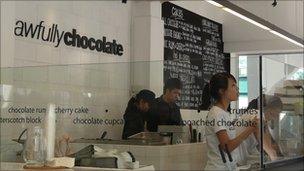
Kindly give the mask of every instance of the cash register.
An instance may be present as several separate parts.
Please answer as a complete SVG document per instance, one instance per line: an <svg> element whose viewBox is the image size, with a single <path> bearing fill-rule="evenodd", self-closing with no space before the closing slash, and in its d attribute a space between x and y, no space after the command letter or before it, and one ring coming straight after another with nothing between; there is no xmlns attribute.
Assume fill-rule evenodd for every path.
<svg viewBox="0 0 304 171"><path fill-rule="evenodd" d="M173 144L190 143L191 139L190 133L189 132L189 128L186 126L166 125L159 125L158 128L158 132L141 132L136 134L129 137L127 138L130 140L139 140L153 142L161 142L168 145L169 144Z"/></svg>
<svg viewBox="0 0 304 171"><path fill-rule="evenodd" d="M159 125L158 128L158 132L162 135L167 135L171 136L171 144L177 144L186 143L190 143L191 139L190 132L189 133L189 128L186 126L168 125Z"/></svg>

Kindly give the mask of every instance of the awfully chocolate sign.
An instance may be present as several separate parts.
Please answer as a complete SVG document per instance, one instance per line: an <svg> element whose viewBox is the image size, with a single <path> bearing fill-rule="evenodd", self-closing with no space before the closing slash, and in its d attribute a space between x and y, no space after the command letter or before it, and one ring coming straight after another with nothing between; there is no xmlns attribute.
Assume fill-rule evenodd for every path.
<svg viewBox="0 0 304 171"><path fill-rule="evenodd" d="M74 29L70 32L60 31L57 24L52 24L52 26L48 28L44 25L43 26L44 21L40 21L39 25L33 25L32 23L28 23L24 21L18 20L15 24L14 33L16 36L34 38L38 39L55 44L55 47L58 47L62 41L63 41L66 46L71 46L77 48L88 49L94 51L106 53L120 56L123 55L123 46L114 39L111 41L107 41L107 39L104 35L101 39L97 39L78 34L76 29Z"/></svg>

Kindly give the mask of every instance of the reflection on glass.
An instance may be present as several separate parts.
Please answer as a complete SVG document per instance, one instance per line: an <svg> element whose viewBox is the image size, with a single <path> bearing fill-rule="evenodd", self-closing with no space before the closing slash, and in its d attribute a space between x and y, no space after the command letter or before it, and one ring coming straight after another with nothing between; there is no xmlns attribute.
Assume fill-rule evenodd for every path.
<svg viewBox="0 0 304 171"><path fill-rule="evenodd" d="M57 122L56 123L56 138L60 138L64 135L68 135L73 139L78 139L82 138L93 139L100 138L103 131L108 131L107 138L109 139L120 140L124 121L122 117L128 101L133 94L142 89L150 89L158 95L163 91L163 61L154 61L152 62L119 62L92 64L53 65L47 66L33 66L1 68L0 100L1 112L0 120L1 130L1 151L0 155L1 161L9 161L16 162L16 153L22 149L18 147L18 143L12 141L12 139L16 139L22 130L28 127L37 126L45 127L43 126L47 104L52 103L56 105ZM32 108L35 112L28 112L17 109Z"/></svg>
<svg viewBox="0 0 304 171"><path fill-rule="evenodd" d="M303 116L295 114L295 113L288 111L286 111L281 113L280 118L280 135L279 133L280 140L279 145L280 143L280 148L284 156L292 157L294 156L298 156L302 154L303 154Z"/></svg>
<svg viewBox="0 0 304 171"><path fill-rule="evenodd" d="M283 160L303 156L304 152L303 144L303 135L304 137L303 128L303 101L304 95L303 91L304 87L303 58L303 54L288 54L286 55L264 55L262 59L263 65L263 78L262 82L267 94L280 98L283 105L278 117L270 120L267 124L270 127L269 132L271 136L271 141L276 152L276 157L272 158L268 155L265 155L264 161L270 163L275 160ZM263 108L267 109L269 105L268 103L263 101ZM263 126L267 126L265 122Z"/></svg>

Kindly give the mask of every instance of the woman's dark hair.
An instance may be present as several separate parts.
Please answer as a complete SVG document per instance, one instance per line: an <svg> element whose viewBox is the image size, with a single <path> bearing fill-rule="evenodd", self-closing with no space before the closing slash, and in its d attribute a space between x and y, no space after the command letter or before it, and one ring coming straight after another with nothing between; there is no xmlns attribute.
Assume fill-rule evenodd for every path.
<svg viewBox="0 0 304 171"><path fill-rule="evenodd" d="M178 89L182 89L182 82L177 78L171 78L167 80L164 87L164 91L168 89L169 90Z"/></svg>
<svg viewBox="0 0 304 171"><path fill-rule="evenodd" d="M143 100L146 102L151 103L155 100L155 93L149 90L145 89L142 90L138 93L137 93L135 97L138 101L142 99Z"/></svg>
<svg viewBox="0 0 304 171"><path fill-rule="evenodd" d="M201 110L209 110L209 108L211 105L211 99L210 92L209 83L205 84L205 85L203 89L202 96L202 103L200 107L198 108Z"/></svg>
<svg viewBox="0 0 304 171"><path fill-rule="evenodd" d="M203 89L202 98L202 103L200 107L198 108L201 110L209 110L210 106L211 108L212 100L212 96L214 100L219 100L220 97L219 92L220 89L227 89L228 87L228 79L230 78L234 80L236 83L236 79L231 74L227 73L217 73L219 74L215 74L211 79L210 82L205 84ZM228 110L230 108L229 106Z"/></svg>
<svg viewBox="0 0 304 171"><path fill-rule="evenodd" d="M153 102L155 99L155 93L149 90L145 89L144 89L139 92L133 97L129 100L128 105L128 106L133 105L136 103L137 103L141 100L142 100L149 103L149 104L153 103Z"/></svg>
<svg viewBox="0 0 304 171"><path fill-rule="evenodd" d="M211 79L210 80L209 86L210 92L210 96L216 100L220 100L221 96L219 91L222 89L226 90L228 87L228 80L231 79L236 82L236 80L234 76L229 73L218 73L214 75L213 75Z"/></svg>
<svg viewBox="0 0 304 171"><path fill-rule="evenodd" d="M274 109L278 109L282 110L283 106L283 104L281 100L278 96L268 95L263 94L262 96L262 100L263 108L270 109L268 108ZM259 109L259 97L256 97L258 98L252 100L252 101L249 102L247 109Z"/></svg>

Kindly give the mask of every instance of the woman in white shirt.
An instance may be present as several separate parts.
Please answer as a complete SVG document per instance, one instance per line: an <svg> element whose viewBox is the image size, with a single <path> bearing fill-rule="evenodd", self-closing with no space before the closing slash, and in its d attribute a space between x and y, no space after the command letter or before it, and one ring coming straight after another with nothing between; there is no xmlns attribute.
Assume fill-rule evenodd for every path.
<svg viewBox="0 0 304 171"><path fill-rule="evenodd" d="M256 124L253 124L249 126L242 132L236 137L235 129L231 121L229 112L227 110L230 102L238 100L238 89L235 78L231 74L227 73L218 73L211 78L209 85L210 92L210 96L215 100L214 106L212 107L207 115L206 120L210 123L214 123L210 126L206 126L207 153L208 160L206 165L205 170L236 170L236 155L238 155L236 149L248 136L256 131L258 120L256 117L251 121ZM231 154L231 159L229 159L229 154ZM226 158L225 164L223 158ZM223 151L222 156L220 151Z"/></svg>

